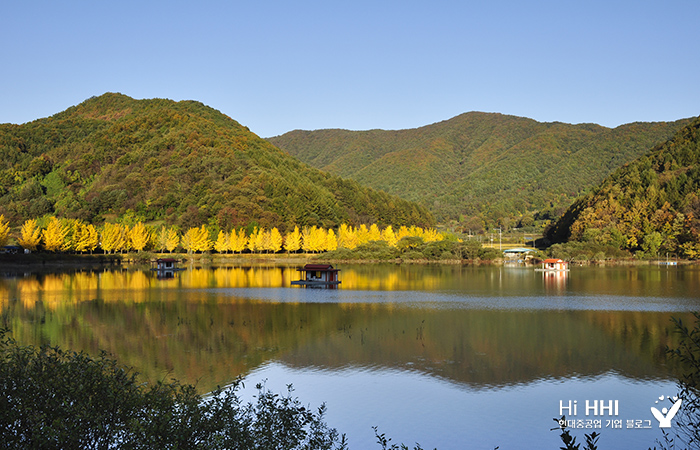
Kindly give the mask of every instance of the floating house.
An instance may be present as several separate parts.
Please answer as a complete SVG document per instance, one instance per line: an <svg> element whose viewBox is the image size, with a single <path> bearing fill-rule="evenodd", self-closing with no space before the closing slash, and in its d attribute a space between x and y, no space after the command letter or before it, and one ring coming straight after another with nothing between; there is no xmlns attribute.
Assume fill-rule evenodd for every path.
<svg viewBox="0 0 700 450"><path fill-rule="evenodd" d="M544 271L569 271L568 262L564 261L560 259L547 259L542 262L542 267L535 270Z"/></svg>
<svg viewBox="0 0 700 450"><path fill-rule="evenodd" d="M307 264L302 268L297 269L301 275L300 280L292 281L290 284L311 287L336 287L341 283L338 279L338 273L341 269L335 269L331 264Z"/></svg>
<svg viewBox="0 0 700 450"><path fill-rule="evenodd" d="M185 270L176 266L179 261L173 258L160 258L152 262L151 270L156 272L158 278L174 278L174 274L176 271Z"/></svg>

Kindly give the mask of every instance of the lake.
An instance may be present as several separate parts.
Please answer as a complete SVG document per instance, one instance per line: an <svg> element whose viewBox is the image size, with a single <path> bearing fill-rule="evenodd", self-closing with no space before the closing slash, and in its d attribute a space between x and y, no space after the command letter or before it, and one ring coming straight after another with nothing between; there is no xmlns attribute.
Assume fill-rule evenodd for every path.
<svg viewBox="0 0 700 450"><path fill-rule="evenodd" d="M351 449L378 449L372 426L395 441L441 449L479 449L560 448L554 420L564 414L578 427L571 432L582 443L584 433L601 432L600 449L647 449L661 433L650 407L662 407L658 397L675 395L679 367L666 358L664 348L677 344L671 317L690 321L690 312L700 310L700 269L691 266L575 267L568 273L544 274L527 267L435 265L338 265L342 286L336 290L290 288L290 281L299 278L294 266L188 268L171 279L158 279L152 271L132 269L40 274L7 274L0 279L1 321L21 343L47 343L95 354L104 349L151 380L174 378L197 385L203 393L244 375L247 397L259 381L278 393L292 383L295 395L315 408L325 401L328 408L326 422L348 436Z"/></svg>

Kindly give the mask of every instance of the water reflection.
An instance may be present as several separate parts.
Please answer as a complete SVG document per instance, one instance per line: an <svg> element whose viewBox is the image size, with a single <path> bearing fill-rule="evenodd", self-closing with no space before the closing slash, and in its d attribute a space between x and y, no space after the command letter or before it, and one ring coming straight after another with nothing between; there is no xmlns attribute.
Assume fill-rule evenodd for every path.
<svg viewBox="0 0 700 450"><path fill-rule="evenodd" d="M473 297L528 297L573 295L594 296L610 296L670 299L673 305L678 299L691 299L693 304L698 301L700 285L700 269L675 267L669 268L650 267L574 268L572 272L544 273L525 267L494 267L374 264L342 266L342 290L426 292L432 293L441 292ZM215 288L287 288L297 276L296 266L244 266L246 267L193 268L177 273L173 280L160 280L153 272L136 270L81 271L70 273L46 274L28 274L11 278L0 278L0 308L13 298L29 302L42 300L48 308L67 301L81 301L98 298L108 301L147 301L154 291Z"/></svg>
<svg viewBox="0 0 700 450"><path fill-rule="evenodd" d="M559 400L576 399L583 404L584 399L620 399L620 419L652 418L649 409L661 392L674 392L674 382L657 380L652 383L635 382L612 371L593 377L574 376L560 379L541 379L525 384L498 389L479 389L432 377L416 371L379 368L369 370L353 367L333 371L294 367L275 362L261 366L248 376L253 381L267 380L267 387L278 392L284 391L285 383L292 383L298 396L314 406L333 398L329 406L327 418L330 424L343 424L343 431L348 433L351 449L377 449L372 427L379 426L380 432L408 443L419 442L426 448L451 449L518 449L522 448L557 449L562 446L558 434L550 431L558 412ZM660 437L659 429L632 430L603 428L598 430L602 435L598 445L605 449L645 449L653 446L655 438ZM582 430L574 430L578 441L584 440Z"/></svg>
<svg viewBox="0 0 700 450"><path fill-rule="evenodd" d="M591 292L589 279L574 276L553 281L539 273L521 269L403 266L344 266L343 288L334 292L285 288L297 275L295 267L236 267L184 270L171 280L160 280L152 272L131 270L35 275L1 280L0 289L3 325L10 327L22 342L56 344L94 353L103 348L154 380L169 372L187 382L198 382L203 391L252 370L267 361L279 360L293 367L316 367L334 370L348 366L408 369L478 388L512 385L550 377L595 376L612 369L637 380L668 377L663 348L675 344L669 317L697 306L697 299L682 297L639 297L610 295L633 278L653 294L667 278L606 271L587 273L596 289ZM674 282L695 283L697 272L691 271L673 277ZM676 286L677 292L687 292L689 288Z"/></svg>
<svg viewBox="0 0 700 450"><path fill-rule="evenodd" d="M431 439L415 435L415 440L444 449L472 445L482 448L517 448L523 437L530 442L552 442L547 448L556 448L556 435L548 433L560 397L597 398L603 385L627 402L645 402L647 394L657 397L659 386L670 386L677 370L665 357L665 347L678 344L670 316L685 317L700 307L700 271L694 268L575 268L565 277L548 277L527 268L440 266L344 265L341 290L323 291L287 287L297 276L296 266L189 268L164 281L148 270L86 271L57 274L30 274L0 279L0 320L21 343L46 343L96 354L103 348L151 380L173 377L196 385L204 392L246 374L253 384L265 378L276 384L294 383L301 398L313 403L329 402L329 420L343 431L364 435L353 448L373 447L370 425L380 425L381 431L411 443L414 430L431 429ZM618 438L622 444L643 436L637 434Z"/></svg>

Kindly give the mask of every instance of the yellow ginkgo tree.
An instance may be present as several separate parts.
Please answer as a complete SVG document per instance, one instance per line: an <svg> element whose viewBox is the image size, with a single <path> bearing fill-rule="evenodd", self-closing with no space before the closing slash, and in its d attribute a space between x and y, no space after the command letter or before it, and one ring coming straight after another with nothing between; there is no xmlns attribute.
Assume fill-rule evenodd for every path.
<svg viewBox="0 0 700 450"><path fill-rule="evenodd" d="M35 219L30 219L25 222L21 228L18 242L23 248L35 251L41 243L42 231Z"/></svg>
<svg viewBox="0 0 700 450"><path fill-rule="evenodd" d="M284 242L284 247L287 252L294 252L298 251L301 247L301 233L298 226L295 226L293 231L289 232L285 235Z"/></svg>
<svg viewBox="0 0 700 450"><path fill-rule="evenodd" d="M144 249L150 240L150 232L146 226L141 222L137 222L129 232L129 236L132 248L139 252Z"/></svg>
<svg viewBox="0 0 700 450"><path fill-rule="evenodd" d="M55 217L51 217L46 229L43 230L42 234L43 244L45 249L52 252L58 252L66 250L68 246L66 243L66 237L70 231L68 226L59 219Z"/></svg>

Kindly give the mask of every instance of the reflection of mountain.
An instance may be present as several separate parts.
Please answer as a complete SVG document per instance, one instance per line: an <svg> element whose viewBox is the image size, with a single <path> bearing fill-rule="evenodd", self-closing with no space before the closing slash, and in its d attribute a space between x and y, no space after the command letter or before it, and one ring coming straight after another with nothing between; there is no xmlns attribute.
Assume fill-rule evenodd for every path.
<svg viewBox="0 0 700 450"><path fill-rule="evenodd" d="M206 288L274 286L291 276L292 268L233 268L210 271L196 270L182 272L176 280L160 281L148 274L135 272L93 272L0 280L1 326L9 326L18 340L25 343L49 343L94 354L103 348L151 379L162 378L167 371L180 380L196 383L204 390L226 382L270 360L282 360L291 365L339 368L350 365L411 369L474 386L518 384L543 377L588 376L614 370L634 378L662 377L665 345L674 346L675 335L671 332L670 314L653 312L442 309L438 307L408 307L393 303L279 303L267 300L245 300L235 297L235 290ZM424 282L410 277L416 273L400 273L394 286L426 282L435 289L460 282L454 268L430 269ZM478 286L501 272L486 270L470 277ZM536 284L537 278L520 275L519 289ZM373 278L365 272L354 275L358 278Z"/></svg>
<svg viewBox="0 0 700 450"><path fill-rule="evenodd" d="M473 386L498 385L527 382L538 378L597 375L613 370L633 378L653 378L665 375L661 366L665 364L664 347L671 344L670 314L626 312L490 311L437 310L429 311L412 309L372 311L357 307L352 321L328 338L312 341L283 355L282 360L293 366L317 366L337 369L349 364L356 365L399 367L416 370Z"/></svg>

